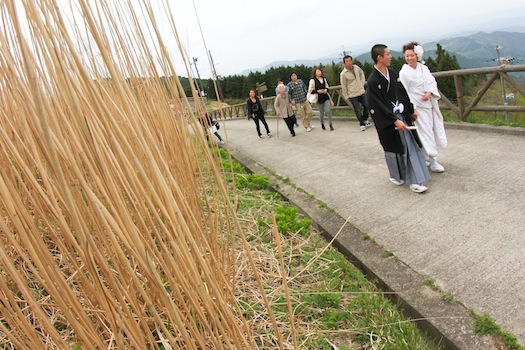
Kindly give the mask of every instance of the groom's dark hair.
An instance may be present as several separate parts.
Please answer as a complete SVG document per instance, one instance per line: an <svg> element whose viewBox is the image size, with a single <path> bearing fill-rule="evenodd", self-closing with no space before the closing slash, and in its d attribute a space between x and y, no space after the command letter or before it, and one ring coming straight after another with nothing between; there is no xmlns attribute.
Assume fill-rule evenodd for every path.
<svg viewBox="0 0 525 350"><path fill-rule="evenodd" d="M382 44L377 44L373 46L371 50L371 57L375 64L377 64L377 57L379 56L383 56L387 47L386 45Z"/></svg>

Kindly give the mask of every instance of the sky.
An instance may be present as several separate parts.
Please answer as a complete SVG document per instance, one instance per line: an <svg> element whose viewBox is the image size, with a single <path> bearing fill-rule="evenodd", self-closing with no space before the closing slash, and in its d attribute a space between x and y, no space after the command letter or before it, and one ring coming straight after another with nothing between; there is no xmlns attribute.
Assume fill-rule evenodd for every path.
<svg viewBox="0 0 525 350"><path fill-rule="evenodd" d="M487 31L515 29L525 18L525 5L522 0L490 1L443 0L422 2L381 0L371 1L358 1L269 0L260 2L235 0L194 0L206 43L212 55L219 75L237 74L246 69L261 67L273 61L335 57L344 49L358 55L369 50L373 43L383 43L399 51L403 42L414 41L426 42L482 30ZM209 77L211 71L200 33L192 0L177 0L174 4L174 15L179 34L190 57L198 58L197 66L202 77Z"/></svg>

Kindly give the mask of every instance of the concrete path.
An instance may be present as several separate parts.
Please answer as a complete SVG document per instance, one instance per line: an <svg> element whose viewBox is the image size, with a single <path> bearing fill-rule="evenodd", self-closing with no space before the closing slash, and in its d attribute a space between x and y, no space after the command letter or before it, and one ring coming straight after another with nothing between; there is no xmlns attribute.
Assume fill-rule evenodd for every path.
<svg viewBox="0 0 525 350"><path fill-rule="evenodd" d="M381 245L423 276L433 277L443 290L452 292L455 299L480 313L488 313L505 329L517 335L521 343L525 343L525 137L454 129L448 129L449 147L441 152L439 160L446 168L446 173L433 174L427 185L430 189L424 194L413 193L405 186L395 186L388 181L388 173L375 128L360 133L357 122L345 120L334 120L335 131L323 131L315 120L317 127L309 134L300 126L294 139L290 136L283 121L279 125L279 139L275 119L267 119L274 138L258 139L253 122L246 119L226 121L226 126L231 149L236 149L263 165L272 169L325 202L343 217L351 216L351 222L362 231L367 233ZM224 136L225 129L221 128L220 133Z"/></svg>

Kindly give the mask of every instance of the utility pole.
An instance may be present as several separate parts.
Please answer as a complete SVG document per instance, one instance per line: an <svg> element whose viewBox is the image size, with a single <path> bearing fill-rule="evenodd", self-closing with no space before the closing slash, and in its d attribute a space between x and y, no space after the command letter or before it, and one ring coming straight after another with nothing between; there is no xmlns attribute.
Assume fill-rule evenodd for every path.
<svg viewBox="0 0 525 350"><path fill-rule="evenodd" d="M500 75L501 84L502 88L503 100L503 104L504 106L508 106L508 103L506 94L505 83L504 78ZM500 49L504 48L500 45L497 45L496 47L498 63L501 67L502 62L501 64ZM508 121L509 119L509 115L508 111L505 111L505 121L509 122Z"/></svg>
<svg viewBox="0 0 525 350"><path fill-rule="evenodd" d="M204 95L204 90L203 88L201 79L200 74L198 70L197 64L198 58L192 57L193 65L195 66L196 74L197 72L198 81L197 85L201 92L199 93L202 95ZM199 96L202 97L204 96Z"/></svg>
<svg viewBox="0 0 525 350"><path fill-rule="evenodd" d="M342 59L346 56L351 54L350 53L353 51L347 50L346 50L344 45L341 45L341 49L342 53L341 59Z"/></svg>
<svg viewBox="0 0 525 350"><path fill-rule="evenodd" d="M208 53L210 58L212 69L212 76L214 79L216 81L219 94L218 98L220 102L223 102L224 99L221 87L220 82L217 75L215 66L212 55L210 50L208 50Z"/></svg>

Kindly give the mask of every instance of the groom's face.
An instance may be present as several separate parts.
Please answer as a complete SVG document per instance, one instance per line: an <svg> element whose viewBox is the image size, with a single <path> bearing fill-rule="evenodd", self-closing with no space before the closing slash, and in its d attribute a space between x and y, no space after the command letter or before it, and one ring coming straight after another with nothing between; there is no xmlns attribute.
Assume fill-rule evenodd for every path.
<svg viewBox="0 0 525 350"><path fill-rule="evenodd" d="M385 48L383 56L378 56L378 61L382 63L384 66L388 67L391 65L392 57L392 56L388 48Z"/></svg>

